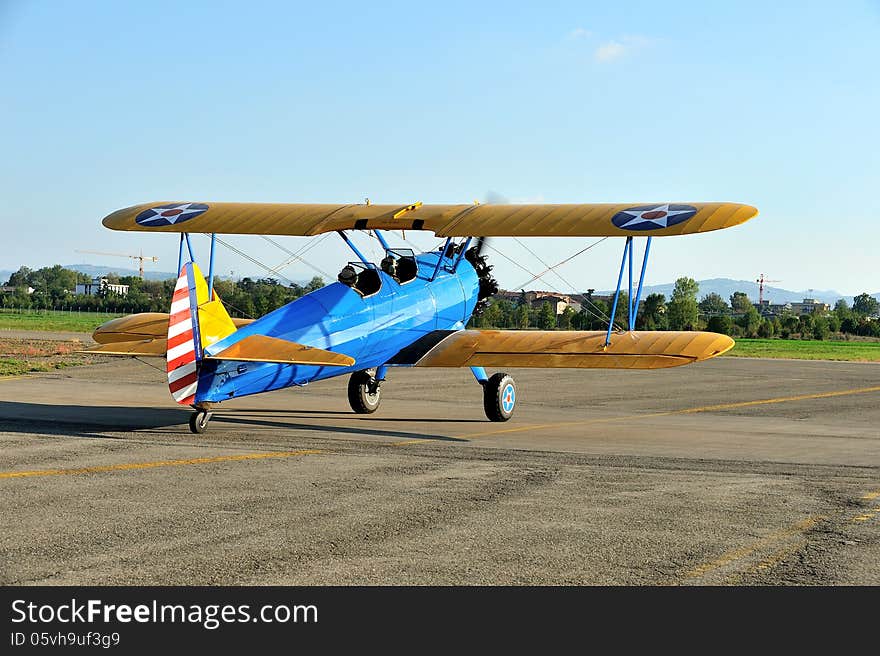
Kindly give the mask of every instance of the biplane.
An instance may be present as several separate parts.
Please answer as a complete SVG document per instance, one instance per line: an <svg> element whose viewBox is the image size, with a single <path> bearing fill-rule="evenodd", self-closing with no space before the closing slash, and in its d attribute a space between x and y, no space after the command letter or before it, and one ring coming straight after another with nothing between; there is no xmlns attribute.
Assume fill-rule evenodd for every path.
<svg viewBox="0 0 880 656"><path fill-rule="evenodd" d="M456 205L294 204L186 202L154 202L122 209L104 217L103 224L112 230L179 233L179 274L168 313L142 313L111 320L95 330L92 352L118 356L163 357L171 396L178 404L194 408L188 425L195 434L205 432L215 405L231 399L348 375L348 400L354 413L373 413L379 408L383 383L393 367L468 367L482 388L483 408L490 421L508 421L518 401L516 381L502 370L488 376L487 370L514 367L564 368L660 369L702 361L725 352L735 344L730 337L709 332L635 331L635 324L652 238L718 230L743 223L758 214L752 206L734 203ZM483 249L487 236L543 237L623 237L624 249L607 331L472 330L465 326L498 289ZM335 231L355 256L333 282L255 320L232 319L213 287L216 234L313 236ZM446 241L434 250L423 252L391 247L382 231L430 231ZM372 263L351 240L351 231L370 231L380 241L385 257ZM199 232L212 236L207 279L195 262L189 235ZM613 323L628 265L627 326L618 328ZM636 237L647 237L635 295L633 262Z"/></svg>

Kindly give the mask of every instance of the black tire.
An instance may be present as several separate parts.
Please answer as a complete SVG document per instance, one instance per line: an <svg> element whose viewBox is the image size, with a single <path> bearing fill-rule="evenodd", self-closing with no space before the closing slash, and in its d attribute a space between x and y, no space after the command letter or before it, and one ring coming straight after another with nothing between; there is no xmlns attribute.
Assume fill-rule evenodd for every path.
<svg viewBox="0 0 880 656"><path fill-rule="evenodd" d="M206 432L208 424L212 415L210 412L203 410L197 410L190 415L189 422L189 426L192 433L199 434Z"/></svg>
<svg viewBox="0 0 880 656"><path fill-rule="evenodd" d="M509 421L514 412L516 400L516 387L514 379L506 373L498 372L491 377L483 385L484 408L487 418L495 422Z"/></svg>
<svg viewBox="0 0 880 656"><path fill-rule="evenodd" d="M381 392L380 387L375 380L371 370L364 370L353 373L350 378L348 384L348 400L353 411L359 414L370 414L375 412L379 407L381 400ZM371 393L371 389L376 390Z"/></svg>

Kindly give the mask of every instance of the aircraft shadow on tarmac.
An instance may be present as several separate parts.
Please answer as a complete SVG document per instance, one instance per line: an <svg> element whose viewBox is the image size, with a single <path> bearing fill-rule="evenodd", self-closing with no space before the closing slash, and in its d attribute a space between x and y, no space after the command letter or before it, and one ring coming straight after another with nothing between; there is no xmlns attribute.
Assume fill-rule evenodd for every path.
<svg viewBox="0 0 880 656"><path fill-rule="evenodd" d="M95 407L45 404L9 401L0 401L0 430L18 433L64 435L75 437L118 439L103 433L107 431L123 432L180 426L180 434L191 436L186 426L189 410L170 408L152 408L112 406L101 406ZM278 421L258 416L266 413L261 410L249 410L237 414L235 410L216 413L211 423L229 425L277 428L289 430L357 436L370 436L400 439L418 439L463 442L467 440L444 435L395 430L371 429L362 421L356 426L296 423L287 421ZM353 419L362 419L351 413L318 413L314 414L345 414ZM300 411L289 411L293 417ZM274 411L276 415L282 411Z"/></svg>

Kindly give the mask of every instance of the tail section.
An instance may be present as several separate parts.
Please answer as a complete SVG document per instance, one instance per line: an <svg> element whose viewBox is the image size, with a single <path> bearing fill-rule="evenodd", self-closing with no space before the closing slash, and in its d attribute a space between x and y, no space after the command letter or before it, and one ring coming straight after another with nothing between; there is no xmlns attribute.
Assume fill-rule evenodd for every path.
<svg viewBox="0 0 880 656"><path fill-rule="evenodd" d="M228 336L237 329L216 294L209 300L207 283L196 264L191 262L183 265L173 293L168 326L166 359L169 388L173 399L182 406L195 404L199 378L199 364L203 357L204 348Z"/></svg>

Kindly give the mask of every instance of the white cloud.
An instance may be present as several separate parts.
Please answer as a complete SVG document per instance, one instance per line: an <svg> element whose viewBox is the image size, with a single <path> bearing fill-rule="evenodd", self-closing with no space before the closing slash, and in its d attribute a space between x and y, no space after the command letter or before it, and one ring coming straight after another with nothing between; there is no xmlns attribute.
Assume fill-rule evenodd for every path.
<svg viewBox="0 0 880 656"><path fill-rule="evenodd" d="M599 62L609 62L615 60L632 53L651 44L652 40L642 36L632 35L628 35L605 42L599 45L594 53L595 60Z"/></svg>
<svg viewBox="0 0 880 656"><path fill-rule="evenodd" d="M595 59L600 62L608 62L617 59L626 54L628 47L617 41L613 41L613 40L602 44L597 48L594 54Z"/></svg>
<svg viewBox="0 0 880 656"><path fill-rule="evenodd" d="M587 38L592 36L592 32L583 28L579 27L572 30L568 35L570 39L574 39Z"/></svg>

